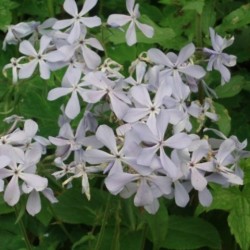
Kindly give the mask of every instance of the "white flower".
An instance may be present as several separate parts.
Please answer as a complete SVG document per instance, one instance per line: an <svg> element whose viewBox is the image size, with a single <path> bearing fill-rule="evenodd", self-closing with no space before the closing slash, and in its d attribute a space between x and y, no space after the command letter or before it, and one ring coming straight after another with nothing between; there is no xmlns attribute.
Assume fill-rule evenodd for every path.
<svg viewBox="0 0 250 250"><path fill-rule="evenodd" d="M45 79L49 79L50 75L50 67L48 62L56 62L64 59L64 56L59 51L45 52L48 47L52 39L46 36L43 36L40 41L40 48L38 52L34 49L33 45L28 41L26 40L22 42L21 43L19 49L20 52L32 58L32 60L31 61L27 63L22 65L20 70L19 73L19 78L21 79L28 78L32 75L36 68L39 63L39 69L41 78Z"/></svg>
<svg viewBox="0 0 250 250"><path fill-rule="evenodd" d="M214 68L214 69L219 71L221 75L221 81L222 85L230 80L231 76L230 71L226 68L229 67L235 66L236 62L236 56L223 53L223 50L231 45L232 45L233 41L234 41L234 37L232 37L228 40L222 37L215 33L214 29L210 28L209 30L210 32L210 36L212 44L213 50L206 48L204 48L204 52L210 54L210 56L209 61L207 66L207 70L210 71Z"/></svg>
<svg viewBox="0 0 250 250"><path fill-rule="evenodd" d="M7 77L6 69L7 70L8 69L12 69L12 81L14 84L17 83L18 79L18 73L21 67L21 64L18 63L25 57L21 57L17 59L15 58L11 58L11 59L10 63L4 66L3 71L2 71L4 76Z"/></svg>
<svg viewBox="0 0 250 250"><path fill-rule="evenodd" d="M69 27L71 28L67 41L71 44L77 40L80 37L81 33L81 25L84 27L90 27L88 28L96 27L101 25L101 20L100 18L96 16L92 17L83 17L96 5L97 1L98 0L85 0L82 10L79 13L75 0L65 0L63 7L66 12L74 18L70 19L62 20L56 22L53 26L53 28L57 30L62 29Z"/></svg>
<svg viewBox="0 0 250 250"><path fill-rule="evenodd" d="M108 24L113 27L117 27L123 26L130 22L129 26L126 33L126 40L128 45L131 46L135 44L137 42L136 33L135 27L137 26L147 38L152 38L154 34L154 30L151 26L144 24L141 23L137 20L140 16L139 8L139 4L135 4L135 0L126 0L126 3L127 9L130 15L116 14L114 14L110 15L107 21Z"/></svg>

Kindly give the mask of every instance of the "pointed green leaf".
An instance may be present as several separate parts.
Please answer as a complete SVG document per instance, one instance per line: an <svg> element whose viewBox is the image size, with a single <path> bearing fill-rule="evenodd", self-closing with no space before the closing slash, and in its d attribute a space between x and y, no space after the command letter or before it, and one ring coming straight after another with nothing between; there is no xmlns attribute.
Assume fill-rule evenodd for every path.
<svg viewBox="0 0 250 250"><path fill-rule="evenodd" d="M220 237L217 230L213 225L206 221L200 218L175 216L169 216L169 228L168 233L163 246L169 249L176 249L174 250L183 249L195 249L203 247L208 247L212 248L219 249L221 245Z"/></svg>
<svg viewBox="0 0 250 250"><path fill-rule="evenodd" d="M240 198L242 199L239 199L235 207L229 215L228 220L229 225L232 233L234 235L237 242L240 246L242 250L248 250L250 246L250 205L248 201L244 198Z"/></svg>
<svg viewBox="0 0 250 250"><path fill-rule="evenodd" d="M234 96L238 94L242 89L245 83L245 80L243 76L238 75L238 76L231 77L233 78L229 82L222 86L223 85L218 86L215 90L219 98L226 98Z"/></svg>
<svg viewBox="0 0 250 250"><path fill-rule="evenodd" d="M214 102L213 104L215 108L217 115L218 113L219 119L217 122L219 128L221 132L222 132L226 135L228 135L231 129L231 117L230 117L227 109L222 105Z"/></svg>

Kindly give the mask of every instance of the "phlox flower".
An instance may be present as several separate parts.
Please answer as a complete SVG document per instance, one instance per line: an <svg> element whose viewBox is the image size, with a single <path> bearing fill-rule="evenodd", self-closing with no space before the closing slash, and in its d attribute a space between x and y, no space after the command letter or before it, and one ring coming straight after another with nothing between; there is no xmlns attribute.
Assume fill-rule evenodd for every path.
<svg viewBox="0 0 250 250"><path fill-rule="evenodd" d="M6 74L7 69L12 69L12 81L15 85L18 81L18 74L20 69L22 65L22 64L19 63L21 60L25 58L26 57L19 57L21 58L16 59L18 58L11 58L11 60L9 64L5 65L2 71L4 76L7 77L7 72Z"/></svg>
<svg viewBox="0 0 250 250"><path fill-rule="evenodd" d="M84 4L81 11L79 13L75 0L65 0L63 5L64 9L67 13L73 17L74 18L64 20L60 20L56 22L53 26L53 29L59 30L65 28L70 27L70 32L67 41L71 44L73 43L80 37L82 28L81 26L83 26L83 28L88 27L90 28L100 26L101 24L101 20L100 18L96 16L92 17L83 17L96 5L97 1L98 0L85 0Z"/></svg>
<svg viewBox="0 0 250 250"><path fill-rule="evenodd" d="M159 207L159 203L157 198L163 195L167 195L171 193L171 187L172 181L166 176L159 176L153 173L152 169L146 167L149 170L147 175L145 175L145 167L138 167L137 169L138 173L126 173L123 171L121 166L118 166L115 171L108 175L105 180L105 184L107 188L112 194L116 195L119 193L124 198L128 198L135 193L134 202L135 206L143 206L149 213L154 214L156 213Z"/></svg>
<svg viewBox="0 0 250 250"><path fill-rule="evenodd" d="M18 44L21 40L23 38L33 33L39 24L39 22L35 22L33 21L31 22L22 22L15 25L12 25L8 26L8 31L3 42L3 50L5 50L7 44Z"/></svg>
<svg viewBox="0 0 250 250"><path fill-rule="evenodd" d="M71 93L71 96L65 108L65 113L70 119L74 119L80 112L80 105L78 97L78 94L82 97L84 90L82 87L86 85L85 84L80 82L82 71L78 68L71 68L71 73L66 76L68 77L63 79L65 80L62 83L62 87L58 87L53 89L48 93L48 97L47 97L49 101L55 100L61 97Z"/></svg>
<svg viewBox="0 0 250 250"><path fill-rule="evenodd" d="M166 147L174 149L183 149L187 147L191 144L192 140L186 133L177 133L173 135L166 139L165 138L165 134L167 130L169 123L169 115L163 112L161 112L155 121L155 125L140 123L135 124L132 128L144 146L141 151L137 158L137 163L146 166L150 166L152 162L157 155L157 152L160 152L160 160L163 168L167 173L169 177L174 178L178 175L178 170L176 166L165 152Z"/></svg>
<svg viewBox="0 0 250 250"><path fill-rule="evenodd" d="M130 46L134 45L137 41L136 34L136 27L141 30L144 35L149 38L152 38L154 34L154 30L151 26L144 24L141 23L137 20L140 16L139 8L139 4L135 4L135 0L126 0L126 6L128 11L130 15L116 14L114 14L110 15L107 21L108 24L113 27L117 27L123 26L130 22L129 26L126 33L126 40L128 45Z"/></svg>
<svg viewBox="0 0 250 250"><path fill-rule="evenodd" d="M148 51L148 56L153 63L160 65L164 65L166 67L161 71L161 75L164 76L168 75L173 76L174 80L173 93L181 99L189 93L190 91L189 87L183 83L182 77L186 75L192 77L196 79L200 79L205 76L206 72L202 67L198 65L194 65L186 62L195 52L195 46L191 43L182 48L178 56L172 52L170 52L165 55L161 50L153 48Z"/></svg>
<svg viewBox="0 0 250 250"><path fill-rule="evenodd" d="M51 71L49 63L64 60L64 58L63 54L58 51L46 52L48 51L46 51L49 46L52 39L46 36L43 36L40 41L40 48L37 52L33 46L30 42L26 40L21 42L19 47L19 51L23 54L31 58L30 62L21 65L21 67L19 73L19 77L20 79L29 78L34 72L38 64L41 78L45 79L49 79L50 75L50 71Z"/></svg>
<svg viewBox="0 0 250 250"><path fill-rule="evenodd" d="M127 111L128 107L127 104L131 104L130 100L123 91L122 89L122 85L118 82L113 81L107 78L105 74L103 72L97 71L99 72L92 72L85 76L85 84L89 86L91 88L92 86L92 89L85 89L85 90L82 94L83 99L87 102L90 103L96 103L101 100L104 96L108 96L110 101L110 105L116 116L120 119L124 116Z"/></svg>
<svg viewBox="0 0 250 250"><path fill-rule="evenodd" d="M226 68L229 67L235 66L237 57L233 55L228 55L227 53L223 53L223 50L231 45L234 41L234 37L229 38L231 39L222 38L222 37L215 33L214 29L210 28L209 27L211 41L212 43L213 50L206 48L203 49L204 52L209 54L210 56L209 61L207 66L207 70L210 71L214 69L220 72L221 76L221 81L222 85L229 81L231 77L231 72Z"/></svg>
<svg viewBox="0 0 250 250"><path fill-rule="evenodd" d="M27 185L33 188L37 191L41 191L45 189L47 187L48 181L47 179L36 174L35 174L33 170L35 166L33 162L29 162L29 159L24 159L24 161L20 163L17 163L12 161L5 167L1 166L0 171L0 179L5 179L3 178L11 177L10 180L6 186L4 193L4 199L10 206L14 206L19 200L21 193L19 185L20 180L24 181Z"/></svg>

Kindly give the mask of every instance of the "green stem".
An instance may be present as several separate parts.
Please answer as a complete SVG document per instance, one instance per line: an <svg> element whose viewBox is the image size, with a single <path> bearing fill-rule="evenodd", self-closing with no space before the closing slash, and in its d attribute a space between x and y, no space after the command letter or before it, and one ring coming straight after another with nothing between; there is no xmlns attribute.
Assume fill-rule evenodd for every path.
<svg viewBox="0 0 250 250"><path fill-rule="evenodd" d="M74 241L70 234L67 230L63 223L59 220L54 212L52 207L50 203L49 205L49 209L51 212L56 221L56 224L60 225L59 226L68 238L70 241L72 245L74 242Z"/></svg>
<svg viewBox="0 0 250 250"><path fill-rule="evenodd" d="M133 206L132 202L129 200L127 201L129 202L126 202L127 209L128 213L128 217L130 221L131 229L133 231L137 230L136 229L136 221L133 209L132 205Z"/></svg>
<svg viewBox="0 0 250 250"><path fill-rule="evenodd" d="M120 249L120 226L121 220L120 216L121 204L121 200L119 199L117 203L118 203L117 205L115 217L115 222L116 220L115 227L114 235L113 237L111 249L114 250Z"/></svg>
<svg viewBox="0 0 250 250"><path fill-rule="evenodd" d="M18 221L18 224L22 235L23 235L25 242L27 250L32 250L32 247L27 234L22 218L21 217ZM17 206L14 206L16 217L17 219L18 217L18 210Z"/></svg>
<svg viewBox="0 0 250 250"><path fill-rule="evenodd" d="M143 235L141 247L140 249L142 250L145 249L146 237L147 232L148 228L147 224L146 223L144 224Z"/></svg>
<svg viewBox="0 0 250 250"><path fill-rule="evenodd" d="M196 17L196 44L198 48L202 48L203 44L202 43L202 16L199 14L197 14ZM203 87L201 81L198 84L198 98L201 104L203 104L204 103L205 95ZM202 57L202 51L198 51L197 54L197 58L199 61Z"/></svg>
<svg viewBox="0 0 250 250"><path fill-rule="evenodd" d="M94 249L97 250L102 249L102 240L104 233L107 220L108 216L108 213L110 205L111 199L111 195L109 194L106 207L105 210L102 221L102 223L99 235L98 236L97 242Z"/></svg>
<svg viewBox="0 0 250 250"><path fill-rule="evenodd" d="M54 17L55 16L54 9L54 4L53 0L47 0L48 11L50 16L50 17Z"/></svg>

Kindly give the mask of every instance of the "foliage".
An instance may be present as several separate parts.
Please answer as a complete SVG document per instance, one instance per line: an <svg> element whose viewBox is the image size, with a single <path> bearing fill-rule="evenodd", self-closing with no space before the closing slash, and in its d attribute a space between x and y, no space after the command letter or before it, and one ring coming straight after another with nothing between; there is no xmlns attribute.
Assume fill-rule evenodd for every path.
<svg viewBox="0 0 250 250"><path fill-rule="evenodd" d="M32 217L25 212L25 198L14 209L5 204L2 192L0 194L0 250L16 249L22 250L26 247L23 235L17 226L24 227L33 248L38 250L91 249L113 250L164 249L204 249L249 250L250 243L250 159L242 160L241 165L245 174L243 187L232 186L226 189L213 184L209 185L213 198L212 205L205 209L199 205L197 194L191 192L191 198L187 208L180 208L171 200L160 199L160 208L155 215L150 215L142 208L134 207L132 197L125 200L117 196L111 196L103 186L103 175L91 180L90 202L81 192L81 180L73 180L73 187L68 189L67 184L63 186L50 175L53 171L54 148L49 145L47 154L39 164L39 171L46 176L59 201L57 204L51 204L42 197L42 209L40 213ZM157 1L139 0L142 15L140 21L151 25L155 30L155 36L151 39L138 32L138 44L131 47L127 46L124 33L121 29L107 28L106 24L94 29L94 36L100 40L105 49L104 54L123 65L124 73L128 69L130 62L136 59L142 52L154 47L161 48L165 51L177 51L190 42L194 42L197 47L210 47L209 27L214 27L217 32L224 36L234 35L235 43L226 52L237 56L237 66L231 69L232 79L221 87L219 72L213 72L207 76L205 80L209 87L214 88L218 99L212 104L220 119L215 123L211 123L211 128L218 128L227 136L234 133L241 141L250 137L250 115L249 111L250 85L249 65L250 57L250 17L249 13L250 5L247 1L217 0L161 0ZM0 73L0 121L14 113L34 120L39 124L39 134L45 137L57 135L58 129L57 118L60 114L60 107L65 102L61 99L51 102L47 101L48 92L60 84L64 71L53 72L49 80L42 80L37 74L30 79L20 80L19 84L12 84L12 78L8 71L7 79ZM30 21L42 21L55 15L59 20L69 16L63 12L62 1L49 0L45 1L25 0L0 0L0 37L0 47L2 47L8 25ZM97 15L105 19L112 13L126 13L125 1L119 0L99 0L98 5L91 11L91 15ZM11 57L18 57L18 49L13 45L8 45L6 51L2 51L0 57L1 70ZM112 118L103 113L102 120L112 125ZM0 130L3 134L8 128L4 122L0 122ZM83 1L77 1L80 7Z"/></svg>

